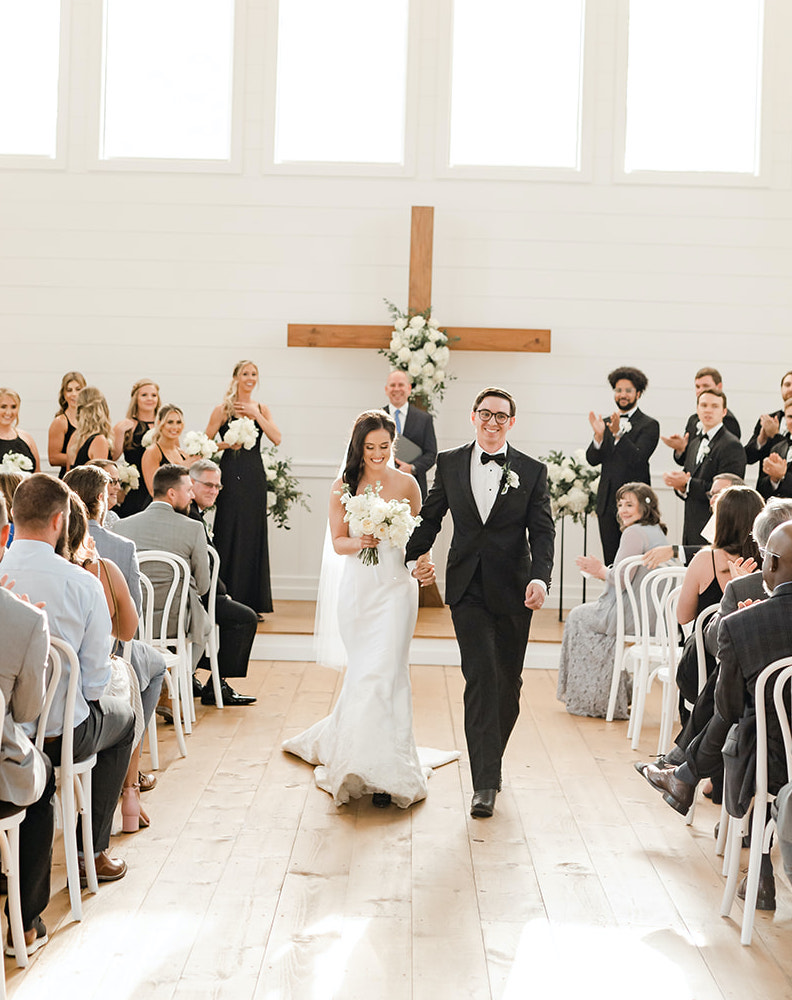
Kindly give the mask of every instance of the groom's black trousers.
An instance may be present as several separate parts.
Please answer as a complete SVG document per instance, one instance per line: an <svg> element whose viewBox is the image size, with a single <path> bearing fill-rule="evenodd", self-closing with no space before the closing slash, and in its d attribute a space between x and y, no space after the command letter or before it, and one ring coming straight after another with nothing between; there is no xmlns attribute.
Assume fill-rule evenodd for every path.
<svg viewBox="0 0 792 1000"><path fill-rule="evenodd" d="M501 615L487 609L478 571L462 599L451 608L453 622L461 653L462 672L466 682L464 697L465 731L474 790L499 788L501 780L501 759L518 716L523 663L530 629L531 613L528 609L515 615Z"/></svg>

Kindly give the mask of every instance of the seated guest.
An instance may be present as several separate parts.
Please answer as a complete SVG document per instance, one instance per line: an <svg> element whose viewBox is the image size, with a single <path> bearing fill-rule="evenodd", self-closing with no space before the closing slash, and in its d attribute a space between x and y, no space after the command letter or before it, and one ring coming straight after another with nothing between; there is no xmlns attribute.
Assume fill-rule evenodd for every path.
<svg viewBox="0 0 792 1000"><path fill-rule="evenodd" d="M602 562L593 556L581 556L576 561L581 570L606 581L606 588L597 602L573 608L565 624L560 658L557 697L566 703L567 710L571 714L604 718L607 714L615 652L617 624L615 570L624 559L640 555L664 541L667 529L661 521L657 496L650 487L642 483L628 483L619 488L616 496L617 512L622 528L621 542L612 568L606 568ZM614 718L625 719L628 715L629 694L626 675L621 679ZM625 628L634 628L628 604L625 608ZM647 571L641 566L632 577L634 587Z"/></svg>
<svg viewBox="0 0 792 1000"><path fill-rule="evenodd" d="M190 476L187 467L167 464L156 470L153 480L153 501L145 510L120 520L116 533L132 540L139 552L154 549L175 553L186 560L191 570L187 610L187 639L192 642L193 670L203 653L210 631L209 618L200 598L209 591L210 573L206 534L203 527L188 517L179 516L188 513L193 494ZM172 577L166 567L154 564L147 569L147 574L152 581L155 593L155 627L159 628L162 611ZM178 615L177 601L174 602L169 623L169 635L176 635ZM194 690L197 695L202 693L202 686L194 677Z"/></svg>
<svg viewBox="0 0 792 1000"><path fill-rule="evenodd" d="M783 413L785 434L776 435L776 442L762 462L762 473L757 488L762 495L766 498L773 496L784 498L792 498L792 470L789 466L788 455L792 430L792 397L786 403Z"/></svg>
<svg viewBox="0 0 792 1000"><path fill-rule="evenodd" d="M712 774L723 760L726 803L731 815L744 816L753 795L753 782L750 771L754 764L754 754L750 752L756 723L754 692L757 677L766 666L778 659L792 655L792 522L786 522L775 529L768 540L762 566L763 581L770 598L743 607L721 620L718 639L720 669L715 691L715 712L709 723L687 749L685 762L677 767L664 769L652 764L643 765L641 772L650 784L663 793L664 800L679 813L686 814L694 800L697 781ZM765 693L767 707L768 791L775 795L787 781L786 764L782 735L773 704L773 690L770 684ZM762 858L757 909L775 910L775 890L770 854ZM738 723L734 747L725 748L726 737L734 723ZM745 897L744 879L737 894Z"/></svg>
<svg viewBox="0 0 792 1000"><path fill-rule="evenodd" d="M95 466L105 471L109 477L107 489L107 505L101 525L108 531L114 531L114 527L120 519L116 509L123 500L118 467L116 462L109 459L97 459L89 461L86 466Z"/></svg>
<svg viewBox="0 0 792 1000"><path fill-rule="evenodd" d="M180 438L184 428L184 422L182 410L171 404L165 404L159 411L153 434L153 443L144 451L141 462L141 470L146 487L153 497L153 479L157 468L167 464L174 464L187 467L195 460L195 456L187 456L180 447Z"/></svg>
<svg viewBox="0 0 792 1000"><path fill-rule="evenodd" d="M76 429L77 415L77 402L80 390L86 386L86 379L79 371L66 372L62 379L58 397L58 410L50 426L48 434L48 456L50 465L58 469L59 478L63 478L67 468L68 461L66 452L69 441Z"/></svg>
<svg viewBox="0 0 792 1000"><path fill-rule="evenodd" d="M220 630L218 662L223 703L229 705L247 705L256 702L256 697L242 695L233 690L227 682L228 677L246 677L253 642L257 631L258 617L253 609L232 599L222 580L218 579L215 607L215 618ZM201 522L207 534L207 541L211 544L209 528L204 519L204 512L213 507L222 488L220 471L217 463L202 458L191 466L190 474L194 496L188 512L190 517ZM203 704L215 705L215 695L210 676L203 688L201 699ZM205 653L198 664L199 668L210 669ZM208 594L202 599L206 605Z"/></svg>
<svg viewBox="0 0 792 1000"><path fill-rule="evenodd" d="M18 472L8 472L0 471L0 494L4 499L7 511L12 510L13 496L18 486L26 477L28 473ZM7 545L10 545L14 535L13 522L11 521L8 526L9 528Z"/></svg>
<svg viewBox="0 0 792 1000"><path fill-rule="evenodd" d="M77 401L77 424L66 450L68 468L86 464L90 459L109 458L111 445L110 441L112 432L108 404L103 394L95 387L88 386L80 390Z"/></svg>
<svg viewBox="0 0 792 1000"><path fill-rule="evenodd" d="M142 598L139 566L134 542L103 527L111 482L110 474L97 464L75 468L68 473L64 480L85 504L88 520L88 529L99 556L112 562L120 571L128 588L135 611L134 635L142 608ZM146 728L159 699L166 668L163 655L146 643L131 637L125 644L125 652L131 662L139 683L143 713L143 723ZM157 783L154 775L137 772L137 781L142 791L150 790ZM140 749L139 743L133 754L133 763L136 767ZM109 467L114 467L114 463L108 462Z"/></svg>
<svg viewBox="0 0 792 1000"><path fill-rule="evenodd" d="M32 436L18 427L18 423L21 400L19 394L9 388L0 388L0 463L9 455L19 455L26 459L30 462L30 468L24 471L38 472L40 466L39 457L36 445Z"/></svg>
<svg viewBox="0 0 792 1000"><path fill-rule="evenodd" d="M110 679L111 620L101 583L91 574L56 555L55 548L68 526L70 489L59 480L36 473L18 486L14 499L15 540L3 559L3 569L15 582L15 592L27 594L33 602L44 602L51 634L69 643L79 657L81 672L73 719L64 723L74 725L74 760L81 761L96 753L97 761L92 773L92 796L93 846L99 881L119 880L126 872L126 863L107 855L113 817L129 762L134 736L134 717L129 703L103 694ZM56 767L60 762L62 729L68 674L68 667L60 680L47 725L44 750ZM78 829L78 847L82 850L81 829ZM81 858L81 878L85 875Z"/></svg>
<svg viewBox="0 0 792 1000"><path fill-rule="evenodd" d="M624 483L634 481L651 484L649 460L657 446L659 435L659 422L639 410L638 403L648 384L647 376L639 369L625 366L613 370L608 376L617 409L607 420L592 411L589 416L594 438L586 451L586 458L591 466L601 465L602 469L597 494L597 518L605 565L612 564L621 540L616 513L616 492Z"/></svg>
<svg viewBox="0 0 792 1000"><path fill-rule="evenodd" d="M683 545L699 545L705 542L702 531L710 516L708 496L716 473L731 472L742 477L745 470L745 452L738 438L729 432L724 425L726 413L726 397L719 389L703 389L698 398L697 410L702 430L688 441L685 435L685 448L677 461L684 465L684 470L666 473L663 478L666 485L675 489L679 497L685 501L685 512L683 534Z"/></svg>
<svg viewBox="0 0 792 1000"><path fill-rule="evenodd" d="M756 488L761 495L768 497L762 488L766 477L762 464L773 448L787 438L788 432L784 424L785 407L788 400L792 400L792 370L782 376L781 384L782 408L772 413L765 413L760 416L755 426L753 435L745 447L747 464L759 463L759 475Z"/></svg>
<svg viewBox="0 0 792 1000"><path fill-rule="evenodd" d="M3 637L3 653L0 659L0 684L6 705L0 752L0 802L26 808L26 814L20 828L19 866L22 917L27 953L31 954L48 941L47 930L40 916L49 902L54 822L54 772L48 758L35 748L21 726L37 719L43 706L49 639L46 614L0 586L0 633ZM4 501L0 496L0 554L4 550L8 531L7 514ZM14 955L9 933L6 954Z"/></svg>

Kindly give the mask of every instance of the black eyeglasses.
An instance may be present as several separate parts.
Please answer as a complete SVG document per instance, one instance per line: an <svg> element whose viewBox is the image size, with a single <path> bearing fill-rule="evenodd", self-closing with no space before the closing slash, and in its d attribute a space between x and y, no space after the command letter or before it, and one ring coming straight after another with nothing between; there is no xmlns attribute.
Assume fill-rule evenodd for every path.
<svg viewBox="0 0 792 1000"><path fill-rule="evenodd" d="M511 417L510 413L502 412L493 412L487 409L479 409L476 411L483 423L488 423L494 417L498 425L504 425Z"/></svg>
<svg viewBox="0 0 792 1000"><path fill-rule="evenodd" d="M108 485L111 485L116 487L120 486L120 480L117 478L111 478L109 481Z"/></svg>

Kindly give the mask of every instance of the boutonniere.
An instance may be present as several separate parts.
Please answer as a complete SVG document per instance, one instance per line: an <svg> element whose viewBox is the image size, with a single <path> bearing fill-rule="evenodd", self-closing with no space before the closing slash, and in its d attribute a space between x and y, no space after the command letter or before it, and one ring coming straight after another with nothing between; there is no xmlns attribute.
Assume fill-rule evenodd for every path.
<svg viewBox="0 0 792 1000"><path fill-rule="evenodd" d="M708 455L710 451L710 442L708 437L705 437L702 442L699 451L699 455L701 459L702 459Z"/></svg>
<svg viewBox="0 0 792 1000"><path fill-rule="evenodd" d="M628 417L621 417L619 423L619 435L620 437L629 433L632 428L630 420Z"/></svg>
<svg viewBox="0 0 792 1000"><path fill-rule="evenodd" d="M501 491L501 495L505 495L510 488L518 489L520 482L518 474L512 470L510 463L507 461L503 467L503 473L501 481L502 488Z"/></svg>

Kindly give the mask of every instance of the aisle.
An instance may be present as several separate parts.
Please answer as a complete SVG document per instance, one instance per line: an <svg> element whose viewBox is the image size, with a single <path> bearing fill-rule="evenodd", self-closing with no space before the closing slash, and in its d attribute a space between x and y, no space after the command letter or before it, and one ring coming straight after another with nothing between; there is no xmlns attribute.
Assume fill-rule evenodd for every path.
<svg viewBox="0 0 792 1000"><path fill-rule="evenodd" d="M467 813L471 787L466 765L451 764L434 773L427 801L407 812L374 809L368 801L337 810L328 796L314 788L310 767L279 752L280 741L320 717L330 706L340 675L312 664L260 662L240 688L260 696L253 709L200 709L186 761L175 757L172 734L164 738L159 786L145 797L154 823L150 830L113 839L113 847L131 866L127 878L84 897L84 922L71 923L59 852L53 899L45 916L52 938L23 973L7 958L9 996L17 1000L59 996L95 1000L202 1000L213 996L227 1000L460 1000L594 997L690 1000L754 997L775 1000L792 996L792 892L780 877L776 917L758 913L753 947L741 948L736 925L717 916L722 884L711 831L720 811L703 800L691 829L634 772L624 724L570 717L554 699L555 674L526 670L521 719L509 749L504 787L492 821L472 821ZM416 734L418 744L462 747L460 674L457 668L413 667ZM646 725L643 746L652 749L657 730ZM649 703L648 723L657 719L657 704Z"/></svg>

